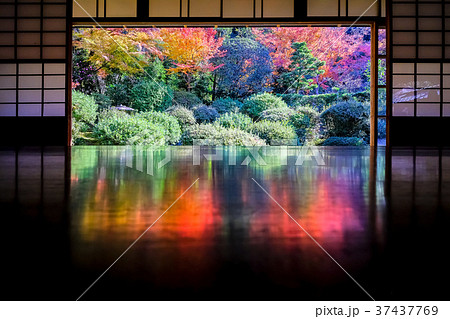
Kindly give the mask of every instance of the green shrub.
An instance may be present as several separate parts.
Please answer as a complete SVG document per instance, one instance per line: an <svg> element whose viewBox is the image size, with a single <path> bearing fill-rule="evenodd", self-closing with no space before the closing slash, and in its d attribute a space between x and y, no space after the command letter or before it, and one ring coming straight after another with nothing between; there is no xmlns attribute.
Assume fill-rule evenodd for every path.
<svg viewBox="0 0 450 319"><path fill-rule="evenodd" d="M168 114L169 114L176 118L181 127L184 128L190 125L192 125L196 124L196 120L192 111L182 106L176 106L167 110Z"/></svg>
<svg viewBox="0 0 450 319"><path fill-rule="evenodd" d="M162 125L150 122L145 117L134 115L129 115L124 112L113 110L106 111L103 111L99 116L98 122L94 129L94 137L100 144L113 145L165 145L165 130Z"/></svg>
<svg viewBox="0 0 450 319"><path fill-rule="evenodd" d="M279 94L278 96L282 98L290 107L298 107L311 106L317 110L322 111L325 109L338 102L339 98L339 94L335 93L331 93L327 94L311 95L289 94Z"/></svg>
<svg viewBox="0 0 450 319"><path fill-rule="evenodd" d="M95 92L91 94L94 98L96 103L98 104L99 110L107 109L111 107L112 106L112 102L109 96L96 92Z"/></svg>
<svg viewBox="0 0 450 319"><path fill-rule="evenodd" d="M250 146L265 145L264 141L257 136L239 129L227 128L222 127L216 124L197 124L187 128L183 135L182 141L184 145L192 145L194 140L196 140L196 145L225 145Z"/></svg>
<svg viewBox="0 0 450 319"><path fill-rule="evenodd" d="M324 146L364 146L368 144L364 141L364 139L356 137L329 137L324 141L319 144L319 145Z"/></svg>
<svg viewBox="0 0 450 319"><path fill-rule="evenodd" d="M215 123L216 123L221 126L227 128L233 128L242 130L246 131L251 130L252 124L253 124L253 120L247 115L240 113L225 113L218 118Z"/></svg>
<svg viewBox="0 0 450 319"><path fill-rule="evenodd" d="M77 91L72 91L72 118L76 121L86 123L92 125L96 122L98 106L93 97L82 93Z"/></svg>
<svg viewBox="0 0 450 319"><path fill-rule="evenodd" d="M107 99L109 99L112 106L124 105L128 105L130 102L130 97L131 83L129 78L125 77L120 83L112 83L107 85L106 88L106 93Z"/></svg>
<svg viewBox="0 0 450 319"><path fill-rule="evenodd" d="M183 91L174 91L172 94L172 104L174 107L183 106L189 109L193 108L193 107L202 103L201 99L199 98L194 94L189 92Z"/></svg>
<svg viewBox="0 0 450 319"><path fill-rule="evenodd" d="M221 98L214 101L211 105L214 109L216 109L219 114L231 113L232 112L237 112L241 109L243 105L240 101L226 97L228 98Z"/></svg>
<svg viewBox="0 0 450 319"><path fill-rule="evenodd" d="M243 105L242 110L250 116L255 119L255 118L259 117L262 112L268 109L274 108L278 108L287 107L286 103L279 97L268 93L263 93L261 94L256 94L245 100Z"/></svg>
<svg viewBox="0 0 450 319"><path fill-rule="evenodd" d="M292 141L297 139L297 137L294 128L284 122L272 122L265 120L259 122L253 123L251 131L252 133L257 135L261 138L266 141L267 144L274 145L292 144Z"/></svg>
<svg viewBox="0 0 450 319"><path fill-rule="evenodd" d="M263 146L267 144L262 139L255 135L251 133L238 129L230 129L222 128L220 131L220 137L223 141L223 145L250 146Z"/></svg>
<svg viewBox="0 0 450 319"><path fill-rule="evenodd" d="M326 130L326 136L328 137L332 136L345 137L358 137L367 138L370 134L370 110L368 105L353 101L348 101L346 102L341 102L326 110L321 115L321 119L323 120Z"/></svg>
<svg viewBox="0 0 450 319"><path fill-rule="evenodd" d="M302 144L308 144L317 138L319 132L320 124L320 115L315 109L308 107L300 107L296 109L294 114L290 118L289 122L295 129L297 135L299 139Z"/></svg>
<svg viewBox="0 0 450 319"><path fill-rule="evenodd" d="M130 94L130 104L128 106L140 111L144 111L157 110L162 111L166 109L171 103L171 91L164 83L156 82L150 79L144 79L139 82L132 87Z"/></svg>
<svg viewBox="0 0 450 319"><path fill-rule="evenodd" d="M146 112L137 114L136 117L145 118L149 123L154 124L158 124L164 128L164 132L166 144L175 144L179 142L182 133L180 125L175 117L165 113L155 111Z"/></svg>
<svg viewBox="0 0 450 319"><path fill-rule="evenodd" d="M219 113L213 108L209 106L204 105L200 104L202 105L198 105L193 108L194 116L198 123L210 123L214 121L219 117Z"/></svg>
<svg viewBox="0 0 450 319"><path fill-rule="evenodd" d="M272 121L273 122L288 121L293 114L294 116L294 110L293 110L288 107L282 107L278 108L273 108L264 111L260 114L259 119L264 120Z"/></svg>

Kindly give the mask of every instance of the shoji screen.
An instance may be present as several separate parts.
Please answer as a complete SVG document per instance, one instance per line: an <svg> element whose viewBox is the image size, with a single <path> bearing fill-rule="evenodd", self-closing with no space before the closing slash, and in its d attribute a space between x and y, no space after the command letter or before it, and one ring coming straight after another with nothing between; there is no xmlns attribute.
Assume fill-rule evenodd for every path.
<svg viewBox="0 0 450 319"><path fill-rule="evenodd" d="M377 1L371 0L307 0L308 16L315 17L313 16L322 17L328 16L333 17L349 17L372 16L386 17L386 0L381 0Z"/></svg>
<svg viewBox="0 0 450 319"><path fill-rule="evenodd" d="M449 117L448 104L450 100L447 89L450 85L448 77L450 70L450 64L446 63L450 57L450 38L445 30L449 29L448 22L450 18L450 2L440 1L408 1L392 0L391 38L392 56L392 123L391 127L393 144L424 145L442 144L439 140L446 121L443 117ZM407 130L420 127L421 133L407 134Z"/></svg>
<svg viewBox="0 0 450 319"><path fill-rule="evenodd" d="M120 17L135 18L218 18L294 18L294 0L149 0L145 1L135 0L74 0L73 5L74 9L73 14L73 18L84 18L91 17L99 19Z"/></svg>
<svg viewBox="0 0 450 319"><path fill-rule="evenodd" d="M66 18L68 9L64 0L50 0L38 1L34 0L20 1L1 0L0 5L0 22L2 26L0 38L0 118L35 118L32 124L39 128L39 118L58 118L62 122L66 117L66 95L67 71L66 67L67 51L67 27ZM19 125L24 122L9 120L11 121L2 120L4 130L6 126ZM15 126L15 130L26 130L27 127L19 128ZM63 136L67 133L65 131L57 133ZM42 127L40 131L45 130L50 128ZM29 119L26 123L31 123Z"/></svg>

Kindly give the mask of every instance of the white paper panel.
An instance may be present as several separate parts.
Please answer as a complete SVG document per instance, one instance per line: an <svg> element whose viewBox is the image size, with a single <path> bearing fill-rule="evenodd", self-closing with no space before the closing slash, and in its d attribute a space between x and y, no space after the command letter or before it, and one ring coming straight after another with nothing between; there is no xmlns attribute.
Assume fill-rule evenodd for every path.
<svg viewBox="0 0 450 319"><path fill-rule="evenodd" d="M65 64L61 63L47 63L45 64L44 65L44 73L47 74L65 74Z"/></svg>
<svg viewBox="0 0 450 319"><path fill-rule="evenodd" d="M439 46L427 46L423 47L419 47L419 58L434 59L440 59L442 56L442 48Z"/></svg>
<svg viewBox="0 0 450 319"><path fill-rule="evenodd" d="M0 37L0 45L8 45L13 46L14 44L14 33L2 33Z"/></svg>
<svg viewBox="0 0 450 319"><path fill-rule="evenodd" d="M221 3L220 0L190 0L190 17L220 17L221 5L220 7Z"/></svg>
<svg viewBox="0 0 450 319"><path fill-rule="evenodd" d="M338 7L339 3L338 0L308 0L307 5L307 11L308 9L307 15L310 16L338 16Z"/></svg>
<svg viewBox="0 0 450 319"><path fill-rule="evenodd" d="M44 93L44 102L65 102L65 90L45 90Z"/></svg>
<svg viewBox="0 0 450 319"><path fill-rule="evenodd" d="M224 0L223 3L223 14L224 18L252 18L253 16L253 0Z"/></svg>
<svg viewBox="0 0 450 319"><path fill-rule="evenodd" d="M442 14L442 8L440 4L419 4L418 11L418 15L421 16L441 16Z"/></svg>
<svg viewBox="0 0 450 319"><path fill-rule="evenodd" d="M20 59L39 59L40 57L40 47L18 47L17 50L17 58Z"/></svg>
<svg viewBox="0 0 450 319"><path fill-rule="evenodd" d="M395 18L397 19L393 19L393 30L403 30L412 31L416 29L416 19L414 18Z"/></svg>
<svg viewBox="0 0 450 319"><path fill-rule="evenodd" d="M0 47L0 59L5 59L9 60L14 58L14 49L11 47Z"/></svg>
<svg viewBox="0 0 450 319"><path fill-rule="evenodd" d="M44 76L44 88L64 88L65 86L65 76Z"/></svg>
<svg viewBox="0 0 450 319"><path fill-rule="evenodd" d="M179 17L180 15L180 0L150 0L149 3L149 16L152 17Z"/></svg>
<svg viewBox="0 0 450 319"><path fill-rule="evenodd" d="M43 16L46 17L65 17L66 15L66 6L64 5L57 5L51 4L53 5L44 5L43 12Z"/></svg>
<svg viewBox="0 0 450 319"><path fill-rule="evenodd" d="M42 77L40 76L19 76L19 88L41 88L42 86Z"/></svg>
<svg viewBox="0 0 450 319"><path fill-rule="evenodd" d="M17 16L20 17L39 17L40 15L41 6L37 4L19 4L17 10Z"/></svg>
<svg viewBox="0 0 450 319"><path fill-rule="evenodd" d="M422 116L439 117L440 115L440 104L434 103L436 104L430 104L417 104L417 116Z"/></svg>
<svg viewBox="0 0 450 319"><path fill-rule="evenodd" d="M372 0L348 0L348 15L351 16L378 16L378 11L379 1L376 2Z"/></svg>
<svg viewBox="0 0 450 319"><path fill-rule="evenodd" d="M121 0L107 0L106 3L106 16L109 17L136 17L136 13L137 5L136 0L129 0L125 1Z"/></svg>
<svg viewBox="0 0 450 319"><path fill-rule="evenodd" d="M18 31L40 31L40 20L38 19L18 19L17 26Z"/></svg>
<svg viewBox="0 0 450 319"><path fill-rule="evenodd" d="M262 0L255 0L255 18L261 18L261 9L262 11L261 2Z"/></svg>
<svg viewBox="0 0 450 319"><path fill-rule="evenodd" d="M438 45L442 44L442 33L440 32L419 32L419 44L431 44Z"/></svg>
<svg viewBox="0 0 450 319"><path fill-rule="evenodd" d="M15 89L16 87L16 77L14 76L0 76L0 88L3 89Z"/></svg>
<svg viewBox="0 0 450 319"><path fill-rule="evenodd" d="M77 3L73 2L73 17L87 17L91 16L95 17L96 15L96 1L94 0L77 0Z"/></svg>
<svg viewBox="0 0 450 319"><path fill-rule="evenodd" d="M416 87L419 88L426 88L431 86L434 87L440 87L440 75L417 75L417 82Z"/></svg>
<svg viewBox="0 0 450 319"><path fill-rule="evenodd" d="M65 45L66 41L66 33L43 33L43 45Z"/></svg>
<svg viewBox="0 0 450 319"><path fill-rule="evenodd" d="M41 91L39 90L19 90L19 95L18 102L34 102L38 103L41 102L42 96Z"/></svg>
<svg viewBox="0 0 450 319"><path fill-rule="evenodd" d="M414 76L412 75L393 75L393 87L396 88L413 88L414 86Z"/></svg>
<svg viewBox="0 0 450 319"><path fill-rule="evenodd" d="M4 5L0 8L3 10L0 10L0 17L14 17L15 12L15 8L14 5Z"/></svg>
<svg viewBox="0 0 450 319"><path fill-rule="evenodd" d="M394 32L393 35L393 40L392 40L394 45L397 44L407 44L414 45L416 42L416 33L414 32Z"/></svg>
<svg viewBox="0 0 450 319"><path fill-rule="evenodd" d="M1 63L0 66L0 74L5 75L17 74L16 73L16 64L5 64Z"/></svg>
<svg viewBox="0 0 450 319"><path fill-rule="evenodd" d="M32 63L28 64L19 64L19 74L41 74L42 72L42 64Z"/></svg>
<svg viewBox="0 0 450 319"><path fill-rule="evenodd" d="M443 104L443 116L448 117L450 116L450 104Z"/></svg>
<svg viewBox="0 0 450 319"><path fill-rule="evenodd" d="M37 33L18 33L17 36L17 41L18 45L40 45L40 33L36 32Z"/></svg>
<svg viewBox="0 0 450 319"><path fill-rule="evenodd" d="M43 50L43 58L48 59L64 59L65 57L65 52L66 48L64 47L44 47Z"/></svg>
<svg viewBox="0 0 450 319"><path fill-rule="evenodd" d="M294 0L263 0L263 18L290 18L294 17Z"/></svg>
<svg viewBox="0 0 450 319"><path fill-rule="evenodd" d="M414 63L394 63L392 67L392 72L395 73L414 73Z"/></svg>
<svg viewBox="0 0 450 319"><path fill-rule="evenodd" d="M393 116L406 116L411 117L409 116L414 116L414 104L412 103L395 103L397 104L393 104Z"/></svg>
<svg viewBox="0 0 450 319"><path fill-rule="evenodd" d="M422 74L440 74L440 63L418 63L417 66L417 73Z"/></svg>
<svg viewBox="0 0 450 319"><path fill-rule="evenodd" d="M3 19L2 22L2 27L4 31L14 31L15 29L14 19Z"/></svg>
<svg viewBox="0 0 450 319"><path fill-rule="evenodd" d="M442 19L430 18L419 18L418 22L419 28L419 30L441 30L442 28Z"/></svg>
<svg viewBox="0 0 450 319"><path fill-rule="evenodd" d="M15 103L16 101L16 91L14 90L0 90L0 103Z"/></svg>
<svg viewBox="0 0 450 319"><path fill-rule="evenodd" d="M18 107L18 116L41 116L41 111L42 107L41 104L19 104Z"/></svg>
<svg viewBox="0 0 450 319"><path fill-rule="evenodd" d="M444 89L443 92L443 102L450 102L450 90L448 90Z"/></svg>
<svg viewBox="0 0 450 319"><path fill-rule="evenodd" d="M43 24L43 30L46 31L65 31L66 29L66 20L64 19L44 19Z"/></svg>
<svg viewBox="0 0 450 319"><path fill-rule="evenodd" d="M415 8L415 4L402 4L394 3L392 6L392 14L394 17L397 16L415 16L416 12Z"/></svg>
<svg viewBox="0 0 450 319"><path fill-rule="evenodd" d="M16 104L0 104L0 116L16 116Z"/></svg>
<svg viewBox="0 0 450 319"><path fill-rule="evenodd" d="M45 104L44 107L44 116L65 116L65 104L60 103L58 104Z"/></svg>
<svg viewBox="0 0 450 319"><path fill-rule="evenodd" d="M415 58L416 56L416 48L413 46L394 46L393 49L393 57L396 58Z"/></svg>
<svg viewBox="0 0 450 319"><path fill-rule="evenodd" d="M446 88L450 88L450 75L443 75L443 87Z"/></svg>
<svg viewBox="0 0 450 319"><path fill-rule="evenodd" d="M98 11L97 13L98 17L104 17L104 4L105 0L99 0L98 3Z"/></svg>
<svg viewBox="0 0 450 319"><path fill-rule="evenodd" d="M416 96L416 100L419 102L428 102L426 103L432 102L434 103L435 102L439 103L440 101L440 91L436 89L433 90L421 89L419 91L418 89Z"/></svg>

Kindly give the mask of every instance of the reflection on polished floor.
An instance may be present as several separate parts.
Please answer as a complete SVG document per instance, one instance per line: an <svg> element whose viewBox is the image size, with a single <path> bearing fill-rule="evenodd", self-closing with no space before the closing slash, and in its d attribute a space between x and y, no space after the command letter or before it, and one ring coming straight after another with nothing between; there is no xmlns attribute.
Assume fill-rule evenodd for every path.
<svg viewBox="0 0 450 319"><path fill-rule="evenodd" d="M219 149L217 158L206 160L203 154L215 154L214 150L202 149L201 161L192 148L176 147L154 150L113 147L74 147L70 149L1 149L0 154L0 197L2 258L0 264L3 300L76 300L102 272L172 204L167 213L83 296L81 300L370 300L367 296L255 182L256 181L377 300L437 300L449 298L439 292L450 283L448 251L450 219L450 150L418 149L320 148L318 153L309 153L297 164L299 149L268 148L260 151L262 161L258 164L247 149ZM178 201L174 202L198 177L197 181ZM317 165L319 153L325 165Z"/></svg>

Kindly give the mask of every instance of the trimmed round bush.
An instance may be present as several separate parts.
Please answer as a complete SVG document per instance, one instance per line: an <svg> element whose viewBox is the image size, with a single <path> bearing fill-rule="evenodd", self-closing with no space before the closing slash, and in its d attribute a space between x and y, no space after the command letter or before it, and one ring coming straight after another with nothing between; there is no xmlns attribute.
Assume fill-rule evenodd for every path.
<svg viewBox="0 0 450 319"><path fill-rule="evenodd" d="M183 91L174 91L172 94L172 105L175 107L183 106L189 109L193 108L193 107L202 103L201 99L199 98L194 94L189 92Z"/></svg>
<svg viewBox="0 0 450 319"><path fill-rule="evenodd" d="M322 112L321 117L325 126L328 137L334 136L343 137L365 137L370 136L370 111L368 105L353 101L347 101L345 102L341 102Z"/></svg>
<svg viewBox="0 0 450 319"><path fill-rule="evenodd" d="M356 137L329 137L324 141L319 144L319 145L324 146L364 146L368 144L364 141L364 139Z"/></svg>
<svg viewBox="0 0 450 319"><path fill-rule="evenodd" d="M100 113L97 124L94 128L94 138L96 138L100 144L109 145L153 145L157 146L164 145L166 140L165 135L165 129L162 125L150 122L145 118L141 116L129 115L121 111L109 110Z"/></svg>
<svg viewBox="0 0 450 319"><path fill-rule="evenodd" d="M253 120L247 115L240 113L227 113L222 115L214 122L221 126L227 128L234 128L242 130L247 131L251 130L253 122Z"/></svg>
<svg viewBox="0 0 450 319"><path fill-rule="evenodd" d="M281 107L279 108L272 108L264 111L260 114L259 119L264 120L272 121L273 122L288 121L292 115L296 112L288 107Z"/></svg>
<svg viewBox="0 0 450 319"><path fill-rule="evenodd" d="M97 116L98 105L96 104L95 99L91 96L82 93L77 91L72 91L72 118L76 121L86 123L92 125L95 123Z"/></svg>
<svg viewBox="0 0 450 319"><path fill-rule="evenodd" d="M149 122L153 124L158 124L164 128L165 134L165 138L166 144L174 144L178 143L181 137L182 133L181 128L176 118L168 114L160 112L155 111L146 112L137 114L136 116L146 119Z"/></svg>
<svg viewBox="0 0 450 319"><path fill-rule="evenodd" d="M310 107L298 107L295 112L290 118L289 123L293 126L300 141L303 144L307 143L316 139L319 131L320 125L320 114L314 109Z"/></svg>
<svg viewBox="0 0 450 319"><path fill-rule="evenodd" d="M221 98L214 101L211 105L219 114L231 113L232 112L237 112L242 108L243 104L243 103L237 100L227 97L229 98Z"/></svg>
<svg viewBox="0 0 450 319"><path fill-rule="evenodd" d="M209 106L203 105L198 105L193 108L194 116L195 118L198 123L209 123L213 122L219 117L219 113L213 108Z"/></svg>
<svg viewBox="0 0 450 319"><path fill-rule="evenodd" d="M171 103L171 92L169 88L163 83L156 82L150 79L146 79L139 82L132 87L130 94L130 106L136 110L143 111L157 110L162 111L166 109Z"/></svg>
<svg viewBox="0 0 450 319"><path fill-rule="evenodd" d="M274 145L283 145L287 144L291 145L293 141L297 139L297 136L293 127L285 123L279 122L273 122L264 120L259 122L254 123L251 130L252 133L257 135L261 138L266 141L267 144Z"/></svg>
<svg viewBox="0 0 450 319"><path fill-rule="evenodd" d="M182 106L177 106L179 107L174 107L167 110L168 114L169 114L176 118L181 127L184 128L190 125L192 125L196 124L196 120L192 111Z"/></svg>
<svg viewBox="0 0 450 319"><path fill-rule="evenodd" d="M194 140L196 140L196 145L225 145L248 146L254 146L265 145L265 142L257 136L247 132L237 129L225 128L215 124L197 124L187 128L183 135L183 145L192 145Z"/></svg>
<svg viewBox="0 0 450 319"><path fill-rule="evenodd" d="M242 108L243 112L247 113L250 116L255 119L255 118L259 117L262 112L268 109L272 109L278 108L287 107L287 105L281 98L271 94L266 93L259 94L253 95L244 101Z"/></svg>

